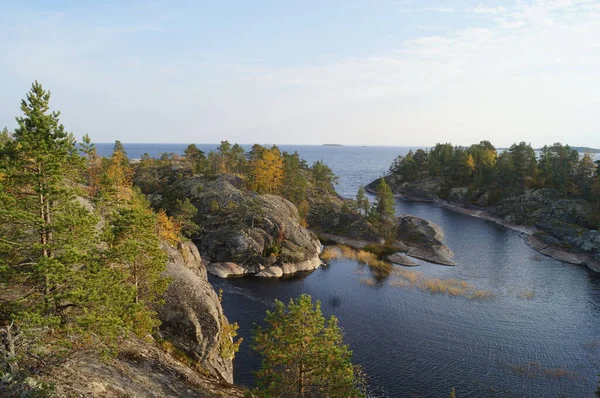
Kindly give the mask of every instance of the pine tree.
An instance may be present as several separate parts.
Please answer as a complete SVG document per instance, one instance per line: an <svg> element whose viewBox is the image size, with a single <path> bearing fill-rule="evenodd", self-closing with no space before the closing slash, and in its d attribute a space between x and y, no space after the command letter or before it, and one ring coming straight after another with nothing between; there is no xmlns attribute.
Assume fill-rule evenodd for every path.
<svg viewBox="0 0 600 398"><path fill-rule="evenodd" d="M0 134L0 152L4 146L12 139L10 133L6 127L5 126L1 133Z"/></svg>
<svg viewBox="0 0 600 398"><path fill-rule="evenodd" d="M363 185L361 185L358 190L357 192L356 199L357 208L361 211L362 211L364 215L368 215L370 206L370 203L366 195L366 191Z"/></svg>
<svg viewBox="0 0 600 398"><path fill-rule="evenodd" d="M198 213L198 209L192 204L188 198L184 200L177 199L174 212L174 217L176 222L179 226L182 235L187 238L191 238L195 237L200 230L200 226L194 222L194 219Z"/></svg>
<svg viewBox="0 0 600 398"><path fill-rule="evenodd" d="M87 185L89 188L90 196L94 197L96 194L100 184L100 177L102 162L102 158L98 156L96 147L91 141L90 136L85 134L80 145L80 150L84 156L85 169L84 174Z"/></svg>
<svg viewBox="0 0 600 398"><path fill-rule="evenodd" d="M150 305L158 302L169 282L161 276L165 268L167 259L165 253L160 249L158 231L157 217L150 208L142 194L138 192L133 192L132 201L126 206L118 208L110 223L109 230L111 248L109 254L112 263L120 268L125 274L127 279L135 288L135 303L142 303Z"/></svg>
<svg viewBox="0 0 600 398"><path fill-rule="evenodd" d="M78 157L72 135L66 133L58 118L59 112L49 112L50 93L45 91L36 81L21 106L24 116L16 118L19 126L15 131L14 138L7 144L6 155L0 161L2 176L0 194L0 281L16 287L15 294L3 302L0 316L9 326L0 328L0 362L4 361L12 373L19 369L17 359L23 364L22 369L48 365L60 360L71 350L79 346L105 345L126 333L130 307L120 300L134 291L130 288L113 282L121 280L119 273L100 264L96 226L98 219L76 198L75 183L79 169L74 157Z"/></svg>
<svg viewBox="0 0 600 398"><path fill-rule="evenodd" d="M371 210L370 220L376 225L380 232L387 241L392 241L396 236L396 230L397 222L395 216L395 202L393 194L389 186L386 182L384 178L381 178L377 187L376 194L376 201Z"/></svg>
<svg viewBox="0 0 600 398"><path fill-rule="evenodd" d="M185 161L189 164L191 168L193 173L197 174L202 172L204 168L206 159L204 152L197 148L196 144L190 144L184 151Z"/></svg>
<svg viewBox="0 0 600 398"><path fill-rule="evenodd" d="M285 152L283 153L284 167L284 172L283 185L281 191L282 196L283 196L290 201L297 207L302 220L305 220L309 210L308 197L308 190L309 182L306 176L307 168L306 163L300 159L299 155L296 151L292 154Z"/></svg>
<svg viewBox="0 0 600 398"><path fill-rule="evenodd" d="M71 216L82 215L81 208L74 200L73 192L66 187L65 176L72 174L69 161L75 150L74 139L59 122L59 112L49 112L50 93L45 91L39 83L35 82L20 106L24 116L16 118L19 126L15 131L14 139L7 144L7 157L5 167L5 187L14 197L13 208L2 207L3 220L21 228L27 236L23 236L18 245L26 245L20 253L23 261L29 257L31 266L27 272L29 280L36 281L36 288L44 299L44 314L53 314L61 304L63 290L60 286L68 280L69 267L62 258L65 249L59 245L65 240L69 241L72 227L69 222L81 221L72 219ZM82 240L85 235L82 230Z"/></svg>
<svg viewBox="0 0 600 398"><path fill-rule="evenodd" d="M256 328L254 335L254 348L263 358L261 369L256 373L259 396L270 397L274 396L297 397L324 396L333 397L359 397L363 395L358 387L359 382L356 371L351 362L351 351L342 341L342 336L337 319L332 316L326 323L318 301L314 305L310 296L302 295L296 300L290 300L287 308L281 301L275 300L275 309L267 312L265 328Z"/></svg>

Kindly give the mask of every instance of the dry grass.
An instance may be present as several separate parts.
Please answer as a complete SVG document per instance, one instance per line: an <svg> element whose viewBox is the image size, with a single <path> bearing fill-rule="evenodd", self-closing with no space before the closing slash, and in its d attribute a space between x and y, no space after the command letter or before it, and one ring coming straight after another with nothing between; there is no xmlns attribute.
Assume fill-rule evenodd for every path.
<svg viewBox="0 0 600 398"><path fill-rule="evenodd" d="M330 262L330 261L338 258L341 257L341 253L339 249L337 247L327 246L320 255L321 260L325 262Z"/></svg>
<svg viewBox="0 0 600 398"><path fill-rule="evenodd" d="M357 250L345 245L341 245L337 246L329 246L324 249L320 257L324 261L330 261L334 259L343 258L351 259L357 261L362 264L366 264L370 267L382 270L391 270L391 265L390 263L379 259L376 254L363 250Z"/></svg>
<svg viewBox="0 0 600 398"><path fill-rule="evenodd" d="M354 260L369 267L374 278L360 278L360 283L369 286L374 286L391 275L396 277L388 282L390 286L401 287L415 287L433 294L442 294L465 297L472 299L488 299L493 296L490 291L477 289L465 281L461 281L456 279L443 279L427 277L420 272L397 267L393 267L391 263L382 260L374 253L364 250L357 250L347 246L341 245L326 247L321 254L321 259L326 262L336 259L343 258Z"/></svg>
<svg viewBox="0 0 600 398"><path fill-rule="evenodd" d="M533 378L550 378L554 379L561 378L574 378L578 375L574 372L560 367L556 368L551 368L543 366L540 362L532 361L526 364L509 364L508 366L517 374L524 377Z"/></svg>
<svg viewBox="0 0 600 398"><path fill-rule="evenodd" d="M394 268L391 274L398 278L389 282L390 286L409 287L415 287L433 294L442 294L465 297L472 299L490 299L493 295L490 291L478 289L466 282L455 279L443 279L427 277L420 272L408 270L400 268Z"/></svg>
<svg viewBox="0 0 600 398"><path fill-rule="evenodd" d="M530 289L526 289L519 293L517 297L523 299L531 300L532 299L535 297L535 291Z"/></svg>

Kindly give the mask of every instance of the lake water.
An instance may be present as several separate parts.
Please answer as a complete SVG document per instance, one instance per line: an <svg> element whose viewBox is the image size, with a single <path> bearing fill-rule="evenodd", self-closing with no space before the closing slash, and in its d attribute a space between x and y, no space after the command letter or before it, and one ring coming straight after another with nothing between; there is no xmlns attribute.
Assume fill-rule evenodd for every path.
<svg viewBox="0 0 600 398"><path fill-rule="evenodd" d="M369 397L446 397L454 386L458 397L591 397L597 385L596 374L600 372L600 276L582 267L566 264L541 256L527 246L517 233L486 221L459 214L427 204L398 201L396 208L398 213L407 213L428 219L440 225L446 234L445 242L454 252L458 267L446 267L425 262L415 269L426 277L463 280L479 289L491 292L493 297L483 300L429 293L413 287L395 286L392 278L379 284L372 284L369 269L353 261L339 260L306 276L282 280L266 280L251 278L223 280L210 276L214 288L224 290L223 306L230 321L238 322L244 342L235 360L235 383L251 385L253 381L252 371L259 367L260 360L250 348L252 325L261 321L275 298L286 302L304 292L321 301L324 314L337 316L344 331L345 342L354 350L354 362L360 364L369 377ZM338 192L352 198L360 184L365 184L383 174L395 156L406 153L409 148L281 146L282 150L297 150L308 162L323 159L339 176ZM131 157L137 157L133 147L125 145ZM176 146L167 146L157 152L175 151ZM149 152L148 145L143 145L140 153Z"/></svg>

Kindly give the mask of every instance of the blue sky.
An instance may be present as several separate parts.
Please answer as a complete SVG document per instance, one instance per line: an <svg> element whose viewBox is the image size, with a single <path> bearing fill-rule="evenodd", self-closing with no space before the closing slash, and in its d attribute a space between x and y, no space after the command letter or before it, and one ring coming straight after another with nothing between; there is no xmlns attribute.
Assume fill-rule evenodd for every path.
<svg viewBox="0 0 600 398"><path fill-rule="evenodd" d="M487 138L500 147L522 139L537 146L557 141L600 148L600 2L591 0L449 1L245 1L191 2L127 1L104 2L84 1L1 1L0 70L0 126L14 127L20 101L35 78L52 91L54 108L61 109L64 126L78 137L88 133L96 142L217 142L224 139L242 143L317 144L334 142L361 145L430 145L444 141L465 145Z"/></svg>

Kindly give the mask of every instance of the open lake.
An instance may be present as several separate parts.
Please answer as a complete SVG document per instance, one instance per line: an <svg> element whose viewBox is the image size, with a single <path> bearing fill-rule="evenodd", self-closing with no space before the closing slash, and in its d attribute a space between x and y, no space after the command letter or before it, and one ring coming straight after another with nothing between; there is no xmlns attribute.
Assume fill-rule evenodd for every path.
<svg viewBox="0 0 600 398"><path fill-rule="evenodd" d="M260 361L250 348L252 324L261 321L275 298L286 302L304 292L321 301L324 314L337 316L344 331L345 342L354 350L354 362L360 364L369 377L370 397L446 397L454 386L458 397L591 397L597 385L596 374L600 372L600 276L583 267L566 264L540 255L528 247L518 233L483 220L459 214L424 203L399 202L396 207L398 213L406 213L425 218L440 225L444 229L447 245L454 251L458 267L447 267L425 263L414 269L425 277L463 280L476 288L490 292L491 298L479 299L430 293L411 286L398 286L393 277L375 284L368 268L350 260L337 260L307 276L281 280L265 280L250 278L225 280L209 277L215 288L224 290L223 306L229 319L240 324L240 333L244 341L234 363L236 383L250 385ZM360 184L365 184L383 174L395 156L406 153L409 148L281 146L281 150L296 151L310 163L323 159L341 179L337 189L343 196L352 197ZM140 157L141 153L180 152L186 145L124 144L131 157ZM100 154L109 154L113 144L99 144ZM207 150L216 147L202 145L200 149Z"/></svg>

